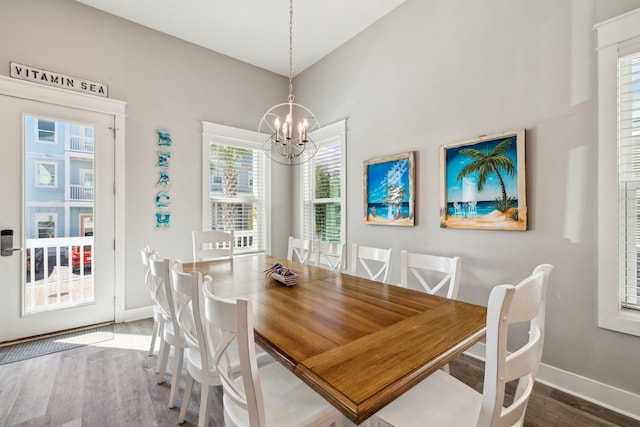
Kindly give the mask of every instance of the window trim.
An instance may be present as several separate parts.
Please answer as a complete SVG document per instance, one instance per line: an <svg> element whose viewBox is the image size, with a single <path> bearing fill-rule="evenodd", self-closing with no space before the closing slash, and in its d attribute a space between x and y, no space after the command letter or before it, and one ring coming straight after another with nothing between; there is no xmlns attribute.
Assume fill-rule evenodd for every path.
<svg viewBox="0 0 640 427"><path fill-rule="evenodd" d="M341 144L341 181L340 198L314 199L310 200L312 204L323 203L339 202L341 207L341 227L340 234L342 243L346 243L347 234L346 213L347 212L346 183L347 178L346 173L346 136L347 128L346 119L345 119L323 127L310 134L320 150L321 146L335 143L335 139L339 139ZM304 168L308 165L304 164L299 167L298 174L298 180L302 185L299 186L299 219L299 235L304 236L305 223L304 210L305 203L304 194L304 172ZM315 157L309 162L311 166L315 165Z"/></svg>
<svg viewBox="0 0 640 427"><path fill-rule="evenodd" d="M630 40L640 37L640 8L596 25L598 40L598 138L597 148L598 168L598 249L598 327L634 335L640 336L640 312L622 308L620 302L618 276L618 179L618 152L617 148L618 136L618 49Z"/></svg>
<svg viewBox="0 0 640 427"><path fill-rule="evenodd" d="M262 150L262 145L258 141L265 139L268 137L257 132L209 122L202 121L202 134L201 195L200 199L201 205L201 226L203 230L207 230L209 226L207 219L208 217L208 204L204 201L209 199L209 175L207 171L209 170L209 143L214 143L224 145L233 145L254 150ZM266 225L265 236L265 253L271 253L272 230L271 223L271 200L272 196L271 189L271 162L265 160L265 221Z"/></svg>

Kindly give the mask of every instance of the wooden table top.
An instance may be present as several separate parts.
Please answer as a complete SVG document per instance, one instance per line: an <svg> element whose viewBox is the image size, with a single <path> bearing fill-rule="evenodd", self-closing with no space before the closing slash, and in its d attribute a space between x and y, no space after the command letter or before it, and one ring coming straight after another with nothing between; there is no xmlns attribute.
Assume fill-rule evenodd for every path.
<svg viewBox="0 0 640 427"><path fill-rule="evenodd" d="M486 308L337 272L263 255L234 257L232 261L209 261L183 264L184 271L194 270L213 277L213 292L222 297L241 297L253 300L255 338L260 345L355 423L363 422L387 404L484 337L486 326ZM299 275L295 286L286 287L263 273L276 262L280 262Z"/></svg>

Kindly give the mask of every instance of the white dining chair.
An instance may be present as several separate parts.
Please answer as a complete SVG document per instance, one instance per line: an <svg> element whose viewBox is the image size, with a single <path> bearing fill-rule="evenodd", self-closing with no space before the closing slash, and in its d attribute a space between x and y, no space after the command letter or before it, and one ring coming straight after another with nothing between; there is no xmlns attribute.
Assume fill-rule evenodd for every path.
<svg viewBox="0 0 640 427"><path fill-rule="evenodd" d="M461 265L461 257L448 257L416 253L403 250L401 252L401 275L400 286L405 287L409 287L410 283L410 273L421 286L424 291L430 294L441 294L447 298L456 299L458 294Z"/></svg>
<svg viewBox="0 0 640 427"><path fill-rule="evenodd" d="M141 257L144 270L144 282L150 294L152 300L154 304L152 308L153 324L151 336L151 340L148 355L150 356L154 355L156 339L159 341L159 354L163 352L164 343L162 335L164 326L164 319L162 314L162 310L158 302L158 293L160 289L152 278L149 265L149 259L158 252L153 250L148 246L146 246L141 249ZM156 373L158 372L160 364L160 358L158 358L158 362L156 366Z"/></svg>
<svg viewBox="0 0 640 427"><path fill-rule="evenodd" d="M304 427L329 426L338 427L342 425L342 414L280 363L275 362L259 369L256 359L252 308L251 301L244 299L228 300L217 297L211 293L205 279L204 292L205 304L204 308L210 342L215 343L215 364L221 376L223 391L224 422L226 427ZM228 349L234 340L237 344L242 374L238 377L233 376L229 367Z"/></svg>
<svg viewBox="0 0 640 427"><path fill-rule="evenodd" d="M184 422L192 391L194 381L199 383L201 387L201 394L199 411L198 426L202 427L206 425L208 420L207 405L210 387L221 385L220 377L213 363L213 359L206 342L202 319L202 298L200 297L202 284L202 275L198 272L185 273L182 269L182 265L178 262L174 262L171 266L171 279L174 301L176 308L176 317L183 333L187 344L185 355L186 371L185 386L181 409L178 420L180 424Z"/></svg>
<svg viewBox="0 0 640 427"><path fill-rule="evenodd" d="M198 425L205 426L208 420L207 405L210 387L221 385L220 376L213 362L213 348L207 344L207 339L205 331L206 324L204 320L202 296L203 280L201 273L195 271L188 273L183 271L182 264L177 260L171 266L171 281L176 312L176 317L183 333L187 344L184 357L186 369L185 387L178 422L183 423L185 419L193 388L194 381L199 383L201 390ZM235 376L240 370L239 358L236 345L232 345L229 350L232 356L231 369ZM273 358L260 347L256 354L256 359L261 366L274 362ZM212 279L207 275L207 281Z"/></svg>
<svg viewBox="0 0 640 427"><path fill-rule="evenodd" d="M316 240L316 251L314 260L316 266L325 266L334 271L341 271L344 267L345 249L345 245L342 243L326 242L328 241Z"/></svg>
<svg viewBox="0 0 640 427"><path fill-rule="evenodd" d="M392 249L385 249L363 246L356 244L352 244L351 273L356 276L360 265L366 272L369 279L386 283L389 276L391 267L390 264ZM372 270L378 270L374 273Z"/></svg>
<svg viewBox="0 0 640 427"><path fill-rule="evenodd" d="M487 315L486 358L483 389L482 394L442 370L438 370L375 414L371 421L372 427L450 426L463 427L468 426L503 427L523 424L527 404L533 388L543 349L546 293L549 275L553 267L547 263L535 268L532 274L516 285L498 285L490 292ZM507 353L507 334L509 325L529 321L528 340L512 353ZM504 408L506 383L518 380L513 402Z"/></svg>
<svg viewBox="0 0 640 427"><path fill-rule="evenodd" d="M295 261L301 263L307 263L309 258L310 252L310 240L306 239L301 239L290 236L288 240L287 261Z"/></svg>
<svg viewBox="0 0 640 427"><path fill-rule="evenodd" d="M193 260L198 261L215 259L232 258L234 249L234 231L228 231L211 230L207 231L192 231L193 256Z"/></svg>
<svg viewBox="0 0 640 427"><path fill-rule="evenodd" d="M181 379L184 349L187 348L187 343L177 320L176 313L171 286L170 267L170 259L160 259L156 254L149 259L150 272L156 286L161 288L158 294L158 301L161 308L164 320L163 336L164 346L160 359L160 366L158 370L158 384L164 382L169 355L171 348L174 348L174 356L171 377L170 393L168 407L172 409L175 405L175 397Z"/></svg>

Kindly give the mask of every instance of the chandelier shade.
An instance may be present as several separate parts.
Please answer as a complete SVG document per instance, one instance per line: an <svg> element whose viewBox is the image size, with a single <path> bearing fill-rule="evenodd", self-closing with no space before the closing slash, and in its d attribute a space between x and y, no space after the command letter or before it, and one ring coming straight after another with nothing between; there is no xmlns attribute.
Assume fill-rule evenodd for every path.
<svg viewBox="0 0 640 427"><path fill-rule="evenodd" d="M271 107L263 116L260 122L258 130L260 135L268 135L262 144L262 149L271 160L284 165L297 165L307 162L316 155L317 147L311 136L312 132L320 127L317 118L307 107L294 102L293 89L293 0L290 0L289 15L289 94L286 102Z"/></svg>

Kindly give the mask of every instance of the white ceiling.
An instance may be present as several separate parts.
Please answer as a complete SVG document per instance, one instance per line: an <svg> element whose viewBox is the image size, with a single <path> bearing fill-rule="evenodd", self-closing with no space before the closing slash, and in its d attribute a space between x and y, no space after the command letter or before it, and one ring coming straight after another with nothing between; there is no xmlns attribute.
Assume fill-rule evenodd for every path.
<svg viewBox="0 0 640 427"><path fill-rule="evenodd" d="M289 3L284 0L75 0L82 3L148 27L285 76L289 75ZM293 2L293 71L295 75L304 70L404 2L405 0L306 0Z"/></svg>

